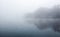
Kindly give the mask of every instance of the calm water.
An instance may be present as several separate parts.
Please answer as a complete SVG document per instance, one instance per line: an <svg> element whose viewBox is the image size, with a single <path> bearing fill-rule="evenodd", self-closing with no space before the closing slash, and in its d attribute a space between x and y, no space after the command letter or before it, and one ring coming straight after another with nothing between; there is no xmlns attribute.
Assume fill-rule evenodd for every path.
<svg viewBox="0 0 60 37"><path fill-rule="evenodd" d="M0 27L0 37L60 37L60 33L52 31L52 29L40 30L34 25L32 25L28 24L30 25L26 24L28 25L21 24L23 25L19 25L13 26L14 25Z"/></svg>

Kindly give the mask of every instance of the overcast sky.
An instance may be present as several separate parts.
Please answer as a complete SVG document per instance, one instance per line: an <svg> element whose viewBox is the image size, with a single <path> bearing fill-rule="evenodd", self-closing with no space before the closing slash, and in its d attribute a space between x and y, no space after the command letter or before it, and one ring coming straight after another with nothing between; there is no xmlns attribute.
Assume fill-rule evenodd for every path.
<svg viewBox="0 0 60 37"><path fill-rule="evenodd" d="M6 11L11 12L9 11L14 12L18 12L19 14L23 12L25 13L26 12L31 12L35 10L40 7L50 7L54 5L60 4L60 1L58 0L0 0L0 4L1 8L0 6L1 11L8 12Z"/></svg>

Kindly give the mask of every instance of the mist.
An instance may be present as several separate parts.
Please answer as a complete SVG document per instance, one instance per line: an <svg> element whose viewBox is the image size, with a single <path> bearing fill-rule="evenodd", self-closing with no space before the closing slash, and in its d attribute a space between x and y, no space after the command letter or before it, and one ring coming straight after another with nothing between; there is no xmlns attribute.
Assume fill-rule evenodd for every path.
<svg viewBox="0 0 60 37"><path fill-rule="evenodd" d="M59 0L0 0L0 37L5 37L6 36L7 37L11 36L12 37L12 36L16 36L17 37L17 36L31 36L31 37L34 37L34 36L43 36L44 35L46 36L48 34L48 37L49 35L54 36L54 35L59 36L59 33L55 33L55 32L49 29L46 30L39 30L36 26L36 25L33 24L27 23L25 16L28 14L32 13L31 15L36 12L37 9L39 9L40 7L44 7L44 8L51 8L52 6L60 4L60 1ZM31 22L33 22L33 20ZM46 35L44 33L46 33ZM51 32L52 34L50 34ZM52 34L54 34L52 35ZM53 32L53 33L52 32Z"/></svg>

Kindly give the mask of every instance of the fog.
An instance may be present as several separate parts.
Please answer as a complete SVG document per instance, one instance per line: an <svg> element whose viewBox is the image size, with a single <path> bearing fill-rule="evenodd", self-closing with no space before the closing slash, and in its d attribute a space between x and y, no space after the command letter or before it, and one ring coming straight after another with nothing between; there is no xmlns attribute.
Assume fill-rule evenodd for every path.
<svg viewBox="0 0 60 37"><path fill-rule="evenodd" d="M47 32L46 36L48 34L48 37L50 35L52 36L51 34L48 34L49 33L55 34L53 36L57 34L57 36L59 36L59 33L56 33L54 31L52 31L50 29L44 30L42 31L37 28L34 24L30 24L26 22L26 21L24 17L25 17L25 14L27 14L27 13L34 13L36 10L39 9L40 7L45 7L45 8L47 7L47 8L51 8L52 6L60 4L60 0L0 0L0 36L3 37L3 36L23 36L24 35L25 36L26 33L26 36L32 36L33 37L33 36L39 36L41 34L42 36L45 35L44 33L46 33ZM51 32L50 32L51 31ZM53 33L52 32L53 32ZM13 34L13 35L12 34Z"/></svg>

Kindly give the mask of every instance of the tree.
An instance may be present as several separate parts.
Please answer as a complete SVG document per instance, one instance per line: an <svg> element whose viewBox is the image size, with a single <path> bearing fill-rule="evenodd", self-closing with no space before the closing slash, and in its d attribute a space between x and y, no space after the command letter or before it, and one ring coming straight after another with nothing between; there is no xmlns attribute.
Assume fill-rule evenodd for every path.
<svg viewBox="0 0 60 37"><path fill-rule="evenodd" d="M60 32L60 5L57 5L53 7L49 9L50 8L40 8L34 13L33 14L31 17L33 16L33 20L34 18L33 22L40 30L43 29L51 28L55 31Z"/></svg>

